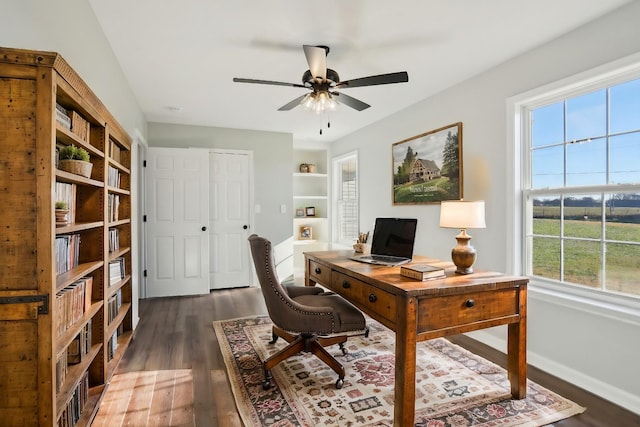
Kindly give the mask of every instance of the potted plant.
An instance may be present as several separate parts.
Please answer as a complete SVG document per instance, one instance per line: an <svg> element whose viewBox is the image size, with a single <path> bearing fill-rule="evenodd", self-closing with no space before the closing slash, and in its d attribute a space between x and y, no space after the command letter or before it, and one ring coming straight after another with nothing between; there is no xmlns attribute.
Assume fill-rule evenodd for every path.
<svg viewBox="0 0 640 427"><path fill-rule="evenodd" d="M61 148L59 152L60 165L60 169L89 178L90 178L93 164L89 162L89 153L84 148L73 145L69 145Z"/></svg>
<svg viewBox="0 0 640 427"><path fill-rule="evenodd" d="M69 212L67 203L63 201L56 201L55 204L55 211L56 225L65 225L68 223L67 218L68 212Z"/></svg>

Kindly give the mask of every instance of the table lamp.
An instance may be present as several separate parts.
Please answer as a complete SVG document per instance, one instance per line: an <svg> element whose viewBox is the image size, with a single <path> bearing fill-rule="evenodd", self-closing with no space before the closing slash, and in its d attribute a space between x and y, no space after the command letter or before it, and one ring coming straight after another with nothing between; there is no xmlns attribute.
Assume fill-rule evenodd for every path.
<svg viewBox="0 0 640 427"><path fill-rule="evenodd" d="M455 273L462 274L468 274L473 273L472 267L476 259L476 250L470 244L471 236L466 233L466 228L485 228L485 206L484 201L445 201L441 202L440 221L440 227L447 228L457 228L462 231L456 236L457 244L451 251L452 259L457 268Z"/></svg>

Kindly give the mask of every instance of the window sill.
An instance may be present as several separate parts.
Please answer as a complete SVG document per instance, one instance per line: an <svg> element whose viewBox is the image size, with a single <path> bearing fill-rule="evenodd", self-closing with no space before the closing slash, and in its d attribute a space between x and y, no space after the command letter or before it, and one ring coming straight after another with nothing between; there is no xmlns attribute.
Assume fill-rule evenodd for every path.
<svg viewBox="0 0 640 427"><path fill-rule="evenodd" d="M529 285L529 292L531 297L542 301L561 306L590 313L640 326L640 299L620 295L610 294L599 291L589 289L585 289L575 286L544 281L538 278L532 278ZM562 286L562 290L557 288Z"/></svg>

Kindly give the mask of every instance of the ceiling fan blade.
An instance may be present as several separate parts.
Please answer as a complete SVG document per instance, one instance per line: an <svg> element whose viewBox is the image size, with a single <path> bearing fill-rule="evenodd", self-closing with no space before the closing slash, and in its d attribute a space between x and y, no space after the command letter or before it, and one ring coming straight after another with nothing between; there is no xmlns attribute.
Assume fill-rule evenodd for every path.
<svg viewBox="0 0 640 427"><path fill-rule="evenodd" d="M334 87L343 89L348 88L367 86L390 84L408 82L408 73L405 71L400 72L364 77L340 82Z"/></svg>
<svg viewBox="0 0 640 427"><path fill-rule="evenodd" d="M306 86L299 84L282 82L263 80L252 79L240 78L233 78L233 82L248 83L260 84L271 85L284 86L293 87L297 87L306 88Z"/></svg>
<svg viewBox="0 0 640 427"><path fill-rule="evenodd" d="M304 52L311 72L313 77L322 79L324 81L326 78L326 58L327 52L324 47L320 47L307 45L303 45Z"/></svg>
<svg viewBox="0 0 640 427"><path fill-rule="evenodd" d="M288 103L278 109L278 111L287 111L292 109L300 104L302 100L306 95L307 94L305 94L294 99Z"/></svg>
<svg viewBox="0 0 640 427"><path fill-rule="evenodd" d="M356 109L354 110L360 111L364 110L370 107L370 105L363 102L357 99L344 94L336 92L331 92L332 96L334 96L337 101L350 107Z"/></svg>

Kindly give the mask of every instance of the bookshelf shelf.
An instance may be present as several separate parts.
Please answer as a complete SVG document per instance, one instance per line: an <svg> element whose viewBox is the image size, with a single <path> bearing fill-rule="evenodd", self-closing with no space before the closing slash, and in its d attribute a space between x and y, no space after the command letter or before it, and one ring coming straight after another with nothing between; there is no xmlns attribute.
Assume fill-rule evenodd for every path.
<svg viewBox="0 0 640 427"><path fill-rule="evenodd" d="M13 298L17 302L3 306L4 316L0 317L0 347L9 370L8 387L0 387L0 411L3 425L90 426L109 380L131 339L133 329L132 272L131 163L131 139L93 92L58 53L0 48L0 145L10 154L0 169L0 180L3 186L0 215L3 219L3 237L0 241L0 296L43 296L48 309L37 312L35 303ZM92 170L89 178L58 169L60 149L70 145L83 148L89 153ZM58 201L68 204L67 218L56 218L55 206ZM112 263L116 260L121 273L110 282Z"/></svg>

